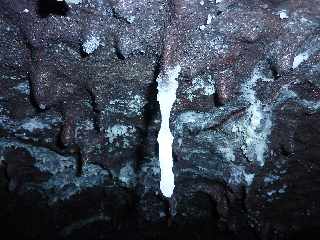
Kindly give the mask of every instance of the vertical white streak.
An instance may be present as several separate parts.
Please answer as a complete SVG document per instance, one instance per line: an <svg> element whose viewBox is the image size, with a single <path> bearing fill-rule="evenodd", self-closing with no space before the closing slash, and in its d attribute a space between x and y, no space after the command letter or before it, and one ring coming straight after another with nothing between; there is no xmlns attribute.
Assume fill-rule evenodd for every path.
<svg viewBox="0 0 320 240"><path fill-rule="evenodd" d="M212 22L213 17L214 19L214 15L208 14L207 21L207 23L205 24L210 25Z"/></svg>
<svg viewBox="0 0 320 240"><path fill-rule="evenodd" d="M159 152L159 157L161 172L161 177L160 188L164 196L171 197L174 187L174 177L172 169L173 165L172 153L172 149L173 137L170 131L169 122L171 109L176 99L176 91L178 87L178 83L177 79L182 68L178 65L174 67L167 69L164 73L160 74L157 80L158 84L158 94L157 99L160 105L161 117L162 117L161 126L158 136Z"/></svg>

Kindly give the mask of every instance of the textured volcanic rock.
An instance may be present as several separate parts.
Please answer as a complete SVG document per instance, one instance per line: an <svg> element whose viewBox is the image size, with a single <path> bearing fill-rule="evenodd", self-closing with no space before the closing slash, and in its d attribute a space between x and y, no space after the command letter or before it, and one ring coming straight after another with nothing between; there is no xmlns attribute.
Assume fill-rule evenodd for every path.
<svg viewBox="0 0 320 240"><path fill-rule="evenodd" d="M108 0L0 0L0 216L2 233L22 239L227 239L318 239L320 223L320 1L276 0ZM175 191L170 199L164 197L160 190L160 174L157 139L161 118L157 101L157 77L169 68L181 66L178 82L177 98L171 113L171 130L174 136L173 153L174 159Z"/></svg>

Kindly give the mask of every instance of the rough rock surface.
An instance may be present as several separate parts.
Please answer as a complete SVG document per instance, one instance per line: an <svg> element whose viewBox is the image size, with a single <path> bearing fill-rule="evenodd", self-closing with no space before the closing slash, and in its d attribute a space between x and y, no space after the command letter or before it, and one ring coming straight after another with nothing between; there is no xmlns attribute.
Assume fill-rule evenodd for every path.
<svg viewBox="0 0 320 240"><path fill-rule="evenodd" d="M320 222L320 0L87 0L0 0L0 205L1 233L22 239L223 239L251 240L286 239L319 239ZM177 96L171 116L171 127L174 137L173 151L174 159L175 189L171 199L164 198L159 188L160 176L157 139L161 118L156 98L157 90L156 78L166 67L181 66Z"/></svg>

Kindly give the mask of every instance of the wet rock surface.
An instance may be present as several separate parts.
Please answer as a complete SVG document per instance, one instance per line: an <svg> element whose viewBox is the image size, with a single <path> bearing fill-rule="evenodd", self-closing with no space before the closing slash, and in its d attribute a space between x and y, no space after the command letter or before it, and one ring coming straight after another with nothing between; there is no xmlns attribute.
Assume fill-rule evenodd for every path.
<svg viewBox="0 0 320 240"><path fill-rule="evenodd" d="M0 0L0 216L2 233L22 239L209 239L316 239L320 225L320 1L226 0L67 0L63 2L27 0ZM170 127L174 137L173 152L174 159L175 191L170 199L164 197L160 190L160 174L157 139L161 118L157 101L157 78L166 68L181 66L178 81L177 99L171 113Z"/></svg>

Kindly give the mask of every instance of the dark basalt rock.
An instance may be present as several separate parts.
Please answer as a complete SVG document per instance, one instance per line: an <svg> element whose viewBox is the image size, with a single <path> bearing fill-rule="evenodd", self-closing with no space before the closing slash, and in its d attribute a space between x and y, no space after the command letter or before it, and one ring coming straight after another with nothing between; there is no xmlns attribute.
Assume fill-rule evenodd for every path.
<svg viewBox="0 0 320 240"><path fill-rule="evenodd" d="M318 239L320 224L320 7L319 0L300 1L198 0L69 0L62 1L14 0L0 0L0 214L2 234L23 239L235 239ZM160 174L157 139L161 119L157 97L157 76L167 68L181 66L178 82L177 98L171 113L170 126L174 136L173 152L174 160L175 188L173 196L169 199L164 197L160 190Z"/></svg>

